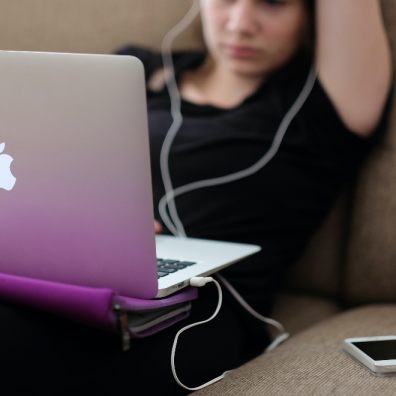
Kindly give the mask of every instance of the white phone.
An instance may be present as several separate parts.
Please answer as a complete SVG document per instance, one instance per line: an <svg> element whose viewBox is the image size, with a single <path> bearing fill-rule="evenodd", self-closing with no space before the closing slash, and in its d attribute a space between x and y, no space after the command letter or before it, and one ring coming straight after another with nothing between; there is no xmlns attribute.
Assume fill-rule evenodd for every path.
<svg viewBox="0 0 396 396"><path fill-rule="evenodd" d="M396 335L392 335L388 336L374 336L368 337L348 338L343 341L343 349L349 353L360 362L366 366L375 373L385 374L390 373L396 373Z"/></svg>

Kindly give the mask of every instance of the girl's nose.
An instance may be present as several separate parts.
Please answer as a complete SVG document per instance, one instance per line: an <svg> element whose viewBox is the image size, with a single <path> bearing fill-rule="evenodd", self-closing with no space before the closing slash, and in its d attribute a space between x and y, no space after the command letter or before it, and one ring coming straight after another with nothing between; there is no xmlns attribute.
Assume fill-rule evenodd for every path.
<svg viewBox="0 0 396 396"><path fill-rule="evenodd" d="M236 1L230 8L227 22L226 27L228 31L241 34L254 34L257 30L257 11L251 1L240 0L242 1Z"/></svg>

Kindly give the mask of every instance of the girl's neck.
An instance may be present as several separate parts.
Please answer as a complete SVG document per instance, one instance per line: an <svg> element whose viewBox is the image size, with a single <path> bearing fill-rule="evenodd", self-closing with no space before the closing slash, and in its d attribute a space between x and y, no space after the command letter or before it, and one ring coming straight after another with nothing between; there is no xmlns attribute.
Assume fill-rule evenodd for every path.
<svg viewBox="0 0 396 396"><path fill-rule="evenodd" d="M211 105L223 108L230 108L235 107L256 91L265 78L263 77L249 76L235 73L216 63L208 57L200 67L192 71L185 72L180 81L180 91L181 95L184 99L196 104L205 105Z"/></svg>

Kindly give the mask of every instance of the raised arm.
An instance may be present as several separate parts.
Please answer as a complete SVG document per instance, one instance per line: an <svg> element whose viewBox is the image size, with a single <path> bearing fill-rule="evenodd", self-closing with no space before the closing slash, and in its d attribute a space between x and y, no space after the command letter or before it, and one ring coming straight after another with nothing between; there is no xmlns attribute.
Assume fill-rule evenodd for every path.
<svg viewBox="0 0 396 396"><path fill-rule="evenodd" d="M392 70L390 49L383 23L379 0L317 0L317 63L319 78L344 122L354 132L361 135L368 135L374 128L382 113L392 79Z"/></svg>

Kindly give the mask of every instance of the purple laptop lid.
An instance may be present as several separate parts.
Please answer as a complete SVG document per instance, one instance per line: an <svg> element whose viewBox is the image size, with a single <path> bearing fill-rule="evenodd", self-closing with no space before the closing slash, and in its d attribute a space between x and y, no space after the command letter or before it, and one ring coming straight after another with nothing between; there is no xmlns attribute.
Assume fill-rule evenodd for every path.
<svg viewBox="0 0 396 396"><path fill-rule="evenodd" d="M126 296L141 298L152 298L157 294L152 198L143 66L136 58L122 56L37 53L0 51L0 157L0 272L78 285L110 288ZM9 163L16 184L9 181Z"/></svg>

